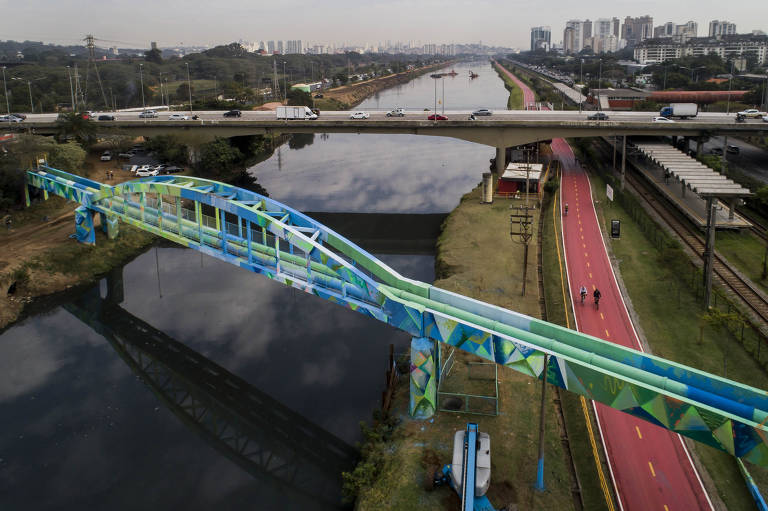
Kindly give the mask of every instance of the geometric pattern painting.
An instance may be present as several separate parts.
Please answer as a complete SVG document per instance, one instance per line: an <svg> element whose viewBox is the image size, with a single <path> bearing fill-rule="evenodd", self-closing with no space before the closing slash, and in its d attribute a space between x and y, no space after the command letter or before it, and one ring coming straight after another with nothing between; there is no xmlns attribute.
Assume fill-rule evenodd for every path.
<svg viewBox="0 0 768 511"><path fill-rule="evenodd" d="M84 210L106 214L108 221L118 220L376 319L411 334L418 349L412 349L412 412L423 415L436 405L431 391L437 366L434 353L421 349L422 342L443 342L537 379L546 377L548 382L759 465L768 466L768 393L754 388L606 341L403 277L372 255L311 218L267 197L219 182L184 176L161 176L142 178L111 186L45 166L27 173L27 185L79 202L85 230L89 227ZM549 359L544 369L545 353Z"/></svg>
<svg viewBox="0 0 768 511"><path fill-rule="evenodd" d="M437 398L437 378L435 356L436 350L434 341L427 338L412 338L410 352L410 405L409 410L412 417L419 419L426 419L432 416L436 410Z"/></svg>

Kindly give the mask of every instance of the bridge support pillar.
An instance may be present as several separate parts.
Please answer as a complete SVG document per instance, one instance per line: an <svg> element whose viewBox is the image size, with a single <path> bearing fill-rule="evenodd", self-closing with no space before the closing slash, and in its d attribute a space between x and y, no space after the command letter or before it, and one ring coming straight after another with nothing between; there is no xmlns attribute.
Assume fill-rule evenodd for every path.
<svg viewBox="0 0 768 511"><path fill-rule="evenodd" d="M95 236L93 211L84 206L79 206L75 211L76 238L79 242L91 245L95 245Z"/></svg>
<svg viewBox="0 0 768 511"><path fill-rule="evenodd" d="M681 197L684 198L686 197L686 184L682 181L680 181L681 187Z"/></svg>
<svg viewBox="0 0 768 511"><path fill-rule="evenodd" d="M703 151L704 141L703 137L697 137L696 142L696 154L697 158L702 156Z"/></svg>
<svg viewBox="0 0 768 511"><path fill-rule="evenodd" d="M437 388L439 363L435 341L425 338L413 338L411 342L410 357L410 401L409 412L412 417L419 419L427 419L433 416L437 406Z"/></svg>
<svg viewBox="0 0 768 511"><path fill-rule="evenodd" d="M501 177L502 176L506 167L506 147L496 147L496 157L495 162L497 176Z"/></svg>
<svg viewBox="0 0 768 511"><path fill-rule="evenodd" d="M734 198L729 201L728 205L729 211L729 220L733 221L735 216L735 210L737 199Z"/></svg>

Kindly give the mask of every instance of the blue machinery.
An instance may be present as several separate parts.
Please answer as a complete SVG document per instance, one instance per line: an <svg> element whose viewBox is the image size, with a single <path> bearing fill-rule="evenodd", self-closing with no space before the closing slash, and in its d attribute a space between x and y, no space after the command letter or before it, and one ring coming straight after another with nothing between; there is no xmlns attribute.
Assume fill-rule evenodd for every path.
<svg viewBox="0 0 768 511"><path fill-rule="evenodd" d="M138 179L111 186L42 165L26 173L28 186L78 202L76 213L77 238L84 243L95 244L94 214L99 213L102 227L110 238L117 236L119 220L384 322L411 334L411 414L420 418L432 416L436 408L438 367L436 342L446 343L488 360L569 390L759 465L768 466L768 397L767 392L450 292L402 276L350 241L301 213L267 197L218 182L186 176L162 176Z"/></svg>

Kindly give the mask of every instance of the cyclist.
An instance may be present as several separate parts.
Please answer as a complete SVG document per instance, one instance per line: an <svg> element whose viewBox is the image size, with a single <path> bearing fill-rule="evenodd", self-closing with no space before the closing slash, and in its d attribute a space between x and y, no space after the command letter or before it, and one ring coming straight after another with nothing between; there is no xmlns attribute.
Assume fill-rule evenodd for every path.
<svg viewBox="0 0 768 511"><path fill-rule="evenodd" d="M567 217L568 211L568 203L565 203L564 208L564 213Z"/></svg>
<svg viewBox="0 0 768 511"><path fill-rule="evenodd" d="M601 297L601 293L598 289L596 287L593 293L594 301L597 308L599 308L599 301Z"/></svg>
<svg viewBox="0 0 768 511"><path fill-rule="evenodd" d="M580 288L580 292L581 302L583 304L585 300L587 293L587 289L583 284Z"/></svg>

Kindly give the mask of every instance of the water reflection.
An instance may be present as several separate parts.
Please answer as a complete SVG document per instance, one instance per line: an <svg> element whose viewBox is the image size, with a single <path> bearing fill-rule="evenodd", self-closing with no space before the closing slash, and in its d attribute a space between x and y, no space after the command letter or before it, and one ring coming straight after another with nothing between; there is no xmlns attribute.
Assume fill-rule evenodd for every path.
<svg viewBox="0 0 768 511"><path fill-rule="evenodd" d="M487 172L490 158L494 156L493 148L455 139L425 136L399 135L332 134L324 138L316 137L313 144L297 151L279 151L271 158L249 169L269 191L271 196L300 210L330 212L445 213L457 206L460 197L480 181L482 172ZM458 76L445 78L446 109L505 108L508 94L501 81L488 63L464 63L456 66ZM433 107L435 80L426 75L406 84L384 91L360 105L359 109L385 109L401 106L412 108ZM481 75L470 82L467 74L470 68Z"/></svg>

